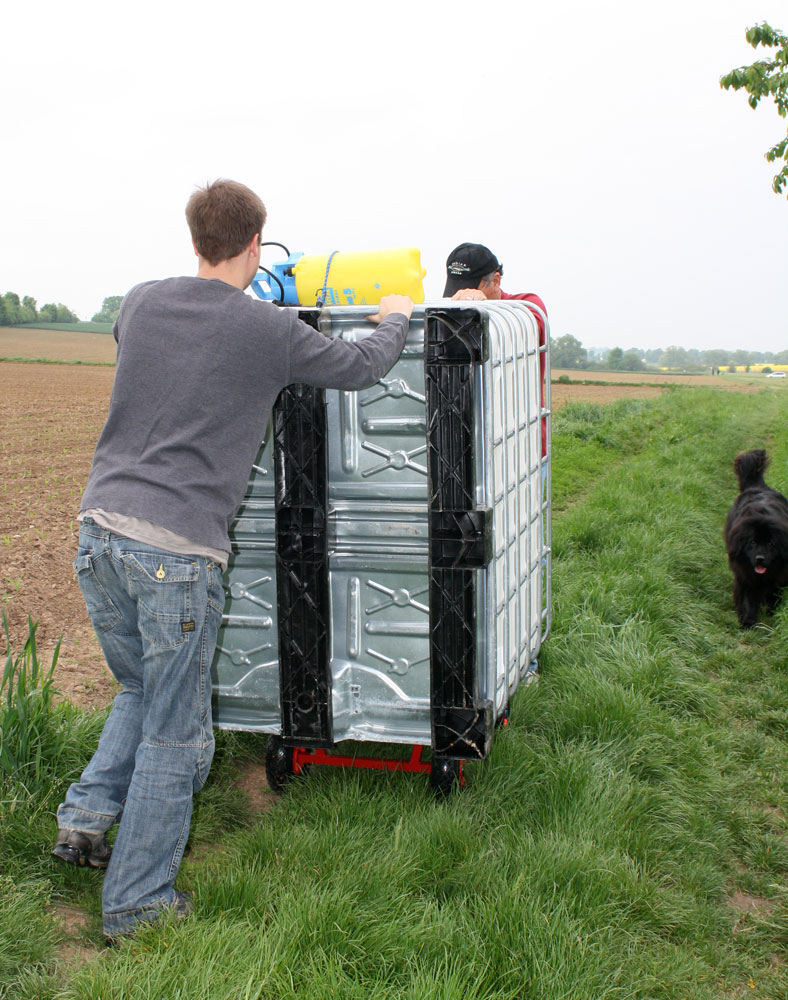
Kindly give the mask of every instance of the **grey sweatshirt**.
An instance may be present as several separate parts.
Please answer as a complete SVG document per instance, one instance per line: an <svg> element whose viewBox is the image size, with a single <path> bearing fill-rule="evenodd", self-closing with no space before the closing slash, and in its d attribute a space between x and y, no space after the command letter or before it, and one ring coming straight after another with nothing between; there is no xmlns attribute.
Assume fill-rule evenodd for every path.
<svg viewBox="0 0 788 1000"><path fill-rule="evenodd" d="M250 468L260 445L275 399L284 386L297 382L349 391L372 385L392 367L402 351L409 323L405 314L390 314L371 336L355 343L328 338L299 320L295 311L252 299L239 289L219 280L181 277L139 284L125 296L113 331L118 344L116 372L107 421L98 442L81 509L98 508L147 520L214 549L229 551L228 529L243 498Z"/></svg>

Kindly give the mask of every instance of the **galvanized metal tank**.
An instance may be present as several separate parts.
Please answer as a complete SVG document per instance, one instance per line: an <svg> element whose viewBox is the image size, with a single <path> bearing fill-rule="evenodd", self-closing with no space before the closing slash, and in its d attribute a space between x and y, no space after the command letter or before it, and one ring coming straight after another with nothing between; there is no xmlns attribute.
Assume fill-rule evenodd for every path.
<svg viewBox="0 0 788 1000"><path fill-rule="evenodd" d="M532 675L551 621L550 416L549 347L541 344L533 307L517 301L451 303L444 300L415 309L405 348L393 369L373 387L357 392L326 391L293 385L282 392L251 474L247 494L232 531L233 553L225 578L226 607L213 667L214 723L219 727L281 734L290 745L328 747L342 740L429 745L435 753L460 759L484 758L514 690ZM333 307L299 312L326 335L356 341L371 335L366 308Z"/></svg>

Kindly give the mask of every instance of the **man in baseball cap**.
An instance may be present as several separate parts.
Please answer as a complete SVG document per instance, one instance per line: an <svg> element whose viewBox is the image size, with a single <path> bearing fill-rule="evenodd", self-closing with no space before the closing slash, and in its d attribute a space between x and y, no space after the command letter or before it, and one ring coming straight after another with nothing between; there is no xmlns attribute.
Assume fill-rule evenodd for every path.
<svg viewBox="0 0 788 1000"><path fill-rule="evenodd" d="M483 298L500 298L500 279L503 272L503 267L489 248L481 244L471 243L463 243L454 249L447 259L447 278L443 298L453 298L459 291L471 289L483 291Z"/></svg>
<svg viewBox="0 0 788 1000"><path fill-rule="evenodd" d="M536 307L532 311L539 330L540 346L545 346L545 326L546 306L536 293L525 293L509 294L501 289L503 266L489 248L482 244L465 242L459 245L452 251L447 260L447 278L443 297L455 300L519 300ZM540 353L541 384L540 389L541 406L545 401L545 353ZM542 453L546 455L546 422L542 420Z"/></svg>

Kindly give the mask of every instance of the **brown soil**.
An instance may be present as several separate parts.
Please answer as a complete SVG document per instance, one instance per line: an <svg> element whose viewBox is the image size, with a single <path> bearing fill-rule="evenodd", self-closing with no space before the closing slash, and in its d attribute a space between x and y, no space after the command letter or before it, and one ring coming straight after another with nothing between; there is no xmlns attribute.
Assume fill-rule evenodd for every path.
<svg viewBox="0 0 788 1000"><path fill-rule="evenodd" d="M105 334L27 329L0 327L0 359L19 358L45 359L59 361L110 364L114 365L116 344L112 335Z"/></svg>
<svg viewBox="0 0 788 1000"><path fill-rule="evenodd" d="M246 796L251 814L257 815L266 811L277 801L278 795L268 787L264 764L249 760L242 768L237 779L236 783Z"/></svg>
<svg viewBox="0 0 788 1000"><path fill-rule="evenodd" d="M592 371L553 368L551 375L553 383L565 375L573 382L596 382L674 386L679 385L701 386L748 392L764 389L783 391L787 388L788 379L767 379L763 374L726 374L717 376L658 372L632 372Z"/></svg>
<svg viewBox="0 0 788 1000"><path fill-rule="evenodd" d="M604 404L623 398L646 398L660 395L666 390L662 387L645 385L565 384L553 383L551 387L551 402L553 411L557 411L568 402L579 401Z"/></svg>
<svg viewBox="0 0 788 1000"><path fill-rule="evenodd" d="M659 395L669 387L682 385L709 387L745 393L753 393L761 390L786 391L788 380L766 380L764 375L690 375L663 373L634 373L553 369L551 391L552 407L554 412L570 401L580 401L604 404L620 398L646 398ZM570 379L568 383L558 381L562 376Z"/></svg>
<svg viewBox="0 0 788 1000"><path fill-rule="evenodd" d="M0 582L0 610L7 614L13 650L18 651L26 638L28 614L38 625L37 639L42 660L48 664L59 637L63 636L55 683L64 696L81 707L106 706L116 690L91 627L72 569L78 531L76 515L97 439L105 419L115 368L101 366L0 362L0 374ZM17 353L54 359L111 360L114 356L114 340L108 335L0 329L0 357ZM553 409L559 409L566 401L582 399L603 403L624 396L652 396L664 390L653 385L569 385L553 382ZM753 391L764 383L730 377L674 376L673 380ZM571 371L570 378L595 376L606 381L648 381L648 377ZM5 656L3 637L0 652Z"/></svg>
<svg viewBox="0 0 788 1000"><path fill-rule="evenodd" d="M105 418L114 374L114 368L32 364L0 363L0 511L0 609L7 615L13 651L19 651L27 635L27 616L38 622L37 640L42 661L49 664L58 637L63 636L56 676L57 686L66 697L82 706L106 705L115 689L88 618L72 569L78 531L76 516L98 436Z"/></svg>
<svg viewBox="0 0 788 1000"><path fill-rule="evenodd" d="M62 928L63 938L57 948L57 958L58 964L67 970L78 968L96 957L98 953L97 949L89 944L86 938L86 932L91 921L87 913L80 908L59 902L52 904L51 909Z"/></svg>
<svg viewBox="0 0 788 1000"><path fill-rule="evenodd" d="M764 897L754 895L740 891L736 891L731 894L727 901L729 906L737 912L757 916L761 916L770 912L774 909L774 902Z"/></svg>

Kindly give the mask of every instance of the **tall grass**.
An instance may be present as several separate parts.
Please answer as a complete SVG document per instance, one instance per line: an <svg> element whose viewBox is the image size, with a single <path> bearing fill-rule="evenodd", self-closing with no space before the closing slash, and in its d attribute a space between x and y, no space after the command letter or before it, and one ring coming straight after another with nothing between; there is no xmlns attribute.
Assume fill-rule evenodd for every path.
<svg viewBox="0 0 788 1000"><path fill-rule="evenodd" d="M6 654L0 690L0 847L6 872L19 872L21 878L48 872L50 865L43 855L52 833L52 815L68 783L77 777L95 745L105 713L84 713L57 699L54 677L60 646L59 641L48 664L41 663L36 644L37 623L29 622L28 636L17 653L12 646L6 619L3 614Z"/></svg>
<svg viewBox="0 0 788 1000"><path fill-rule="evenodd" d="M2 619L7 651L4 669L0 683L0 780L13 778L24 783L39 784L43 774L50 770L53 760L57 760L63 741L63 732L52 731L52 712L54 693L54 673L59 655L61 640L57 643L49 667L42 665L38 657L36 643L37 624L29 620L28 635L21 652L16 656L12 650L7 619L3 611Z"/></svg>
<svg viewBox="0 0 788 1000"><path fill-rule="evenodd" d="M788 996L788 787L788 676L785 608L746 635L737 626L720 530L735 491L731 460L743 448L765 445L775 457L769 480L785 490L788 453L786 406L774 392L745 397L692 388L646 402L566 409L554 425L554 629L541 655L541 682L516 694L509 727L498 733L489 759L467 767L468 786L439 806L423 781L408 775L311 770L270 810L244 824L232 781L240 760L256 740L220 734L220 759L194 817L193 840L202 846L182 866L181 884L195 894L196 910L190 920L145 929L114 953L97 950L93 961L63 973L53 963L25 969L20 958L9 996L58 1000L90 998L352 998L470 1000L698 1000L742 996L773 1000ZM99 876L53 870L20 852L19 876L98 913ZM34 910L45 904L24 893Z"/></svg>

